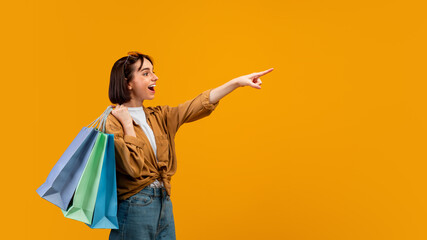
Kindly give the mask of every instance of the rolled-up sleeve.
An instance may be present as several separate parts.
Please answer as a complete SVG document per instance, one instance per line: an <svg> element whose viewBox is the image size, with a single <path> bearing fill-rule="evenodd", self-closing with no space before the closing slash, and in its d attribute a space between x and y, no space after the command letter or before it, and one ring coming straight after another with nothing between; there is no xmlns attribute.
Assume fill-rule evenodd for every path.
<svg viewBox="0 0 427 240"><path fill-rule="evenodd" d="M177 106L173 107L167 105L161 106L161 110L165 117L167 121L168 128L172 133L176 133L182 124L195 121L205 117L211 114L214 109L218 106L219 102L214 103L210 103L209 99L212 88L204 91L198 95L194 98L186 101L182 103Z"/></svg>
<svg viewBox="0 0 427 240"><path fill-rule="evenodd" d="M118 119L111 114L107 118L105 132L109 134L114 134L115 155L116 161L116 167L117 171L135 178L141 177L144 165L144 156L143 147L145 143L142 140L130 135L124 135L124 131L122 126Z"/></svg>

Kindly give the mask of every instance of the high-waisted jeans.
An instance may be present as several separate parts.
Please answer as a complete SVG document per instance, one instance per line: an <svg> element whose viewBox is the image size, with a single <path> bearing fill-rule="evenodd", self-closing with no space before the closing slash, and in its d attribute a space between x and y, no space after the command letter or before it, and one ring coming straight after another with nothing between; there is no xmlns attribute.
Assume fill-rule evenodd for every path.
<svg viewBox="0 0 427 240"><path fill-rule="evenodd" d="M118 200L118 215L119 229L111 229L109 237L109 240L176 240L172 203L164 187L158 188L147 186L139 192L125 200Z"/></svg>

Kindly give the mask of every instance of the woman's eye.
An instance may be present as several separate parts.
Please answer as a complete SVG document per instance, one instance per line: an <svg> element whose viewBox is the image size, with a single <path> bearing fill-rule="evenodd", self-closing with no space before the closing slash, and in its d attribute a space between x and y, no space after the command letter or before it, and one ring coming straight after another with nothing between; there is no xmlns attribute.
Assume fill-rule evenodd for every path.
<svg viewBox="0 0 427 240"><path fill-rule="evenodd" d="M148 76L148 72L144 72L146 73L143 73L144 76ZM155 74L155 72L152 73Z"/></svg>

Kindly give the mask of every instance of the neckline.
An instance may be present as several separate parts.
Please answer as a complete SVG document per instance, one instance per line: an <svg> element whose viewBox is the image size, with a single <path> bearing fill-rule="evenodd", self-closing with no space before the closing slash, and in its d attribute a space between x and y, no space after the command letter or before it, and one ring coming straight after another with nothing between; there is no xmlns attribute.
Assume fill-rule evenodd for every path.
<svg viewBox="0 0 427 240"><path fill-rule="evenodd" d="M127 107L128 110L133 111L138 111L143 110L143 107L141 106L139 107Z"/></svg>

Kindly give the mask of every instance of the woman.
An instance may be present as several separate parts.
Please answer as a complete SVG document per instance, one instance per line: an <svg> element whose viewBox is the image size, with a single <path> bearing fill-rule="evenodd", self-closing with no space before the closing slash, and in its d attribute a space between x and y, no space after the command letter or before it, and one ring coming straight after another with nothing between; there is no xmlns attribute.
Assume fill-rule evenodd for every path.
<svg viewBox="0 0 427 240"><path fill-rule="evenodd" d="M111 102L117 104L107 118L106 125L106 133L114 134L117 181L119 229L112 229L108 239L176 239L172 203L170 199L171 191L171 178L177 170L177 162L174 139L176 132L182 124L194 121L210 115L219 103L220 99L238 87L249 86L259 89L262 82L259 77L273 70L272 68L262 72L254 73L236 78L214 89L207 89L194 98L174 107L166 105L161 106L145 107L143 101L153 99L158 78L155 74L152 59L147 55L137 52L129 52L127 57L120 58L113 66L110 77L109 96Z"/></svg>

